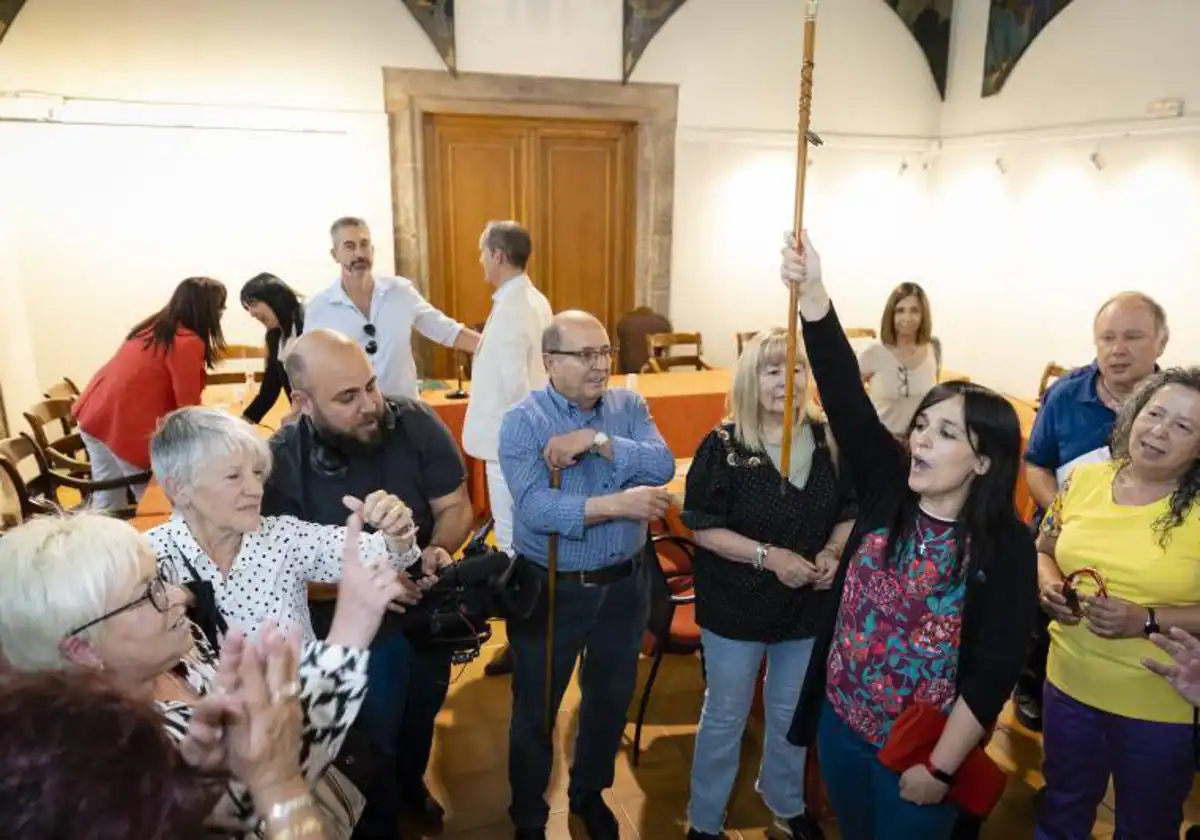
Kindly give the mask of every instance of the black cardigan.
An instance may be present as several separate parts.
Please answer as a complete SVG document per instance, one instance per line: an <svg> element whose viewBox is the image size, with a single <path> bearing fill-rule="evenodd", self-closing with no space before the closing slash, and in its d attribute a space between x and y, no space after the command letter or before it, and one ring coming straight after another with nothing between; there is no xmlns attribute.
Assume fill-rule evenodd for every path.
<svg viewBox="0 0 1200 840"><path fill-rule="evenodd" d="M909 458L880 421L862 385L854 353L833 308L821 321L803 322L803 336L810 363L833 434L841 443L842 459L850 474L858 502L858 518L843 555L833 589L837 594L823 618L789 736L792 743L803 746L814 744L817 720L826 694L827 658L833 639L846 572L865 534L895 525L900 507L913 493L908 487ZM971 565L966 591L957 675L957 691L985 730L993 725L1014 687L1025 660L1038 611L1037 588L1037 556L1030 530L1014 515L1011 527L990 536L992 561L980 566Z"/></svg>
<svg viewBox="0 0 1200 840"><path fill-rule="evenodd" d="M277 401L281 390L285 391L290 399L291 395L291 386L282 362L279 357L279 351L281 340L281 330L278 328L268 331L266 335L267 353L262 384L255 398L243 411L243 418L252 423L258 424Z"/></svg>

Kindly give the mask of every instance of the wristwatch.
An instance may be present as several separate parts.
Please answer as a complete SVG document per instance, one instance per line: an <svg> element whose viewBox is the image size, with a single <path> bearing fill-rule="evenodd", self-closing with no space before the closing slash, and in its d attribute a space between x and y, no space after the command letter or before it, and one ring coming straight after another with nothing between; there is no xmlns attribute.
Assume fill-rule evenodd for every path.
<svg viewBox="0 0 1200 840"><path fill-rule="evenodd" d="M1147 607L1147 617L1143 628L1145 637L1160 632L1160 626L1157 620L1155 608L1151 607Z"/></svg>
<svg viewBox="0 0 1200 840"><path fill-rule="evenodd" d="M609 436L604 431L597 431L590 448L590 452L595 453L601 448L610 442Z"/></svg>
<svg viewBox="0 0 1200 840"><path fill-rule="evenodd" d="M935 780L949 787L953 786L955 782L955 775L944 771L934 766L931 760L927 759L924 764L925 768Z"/></svg>

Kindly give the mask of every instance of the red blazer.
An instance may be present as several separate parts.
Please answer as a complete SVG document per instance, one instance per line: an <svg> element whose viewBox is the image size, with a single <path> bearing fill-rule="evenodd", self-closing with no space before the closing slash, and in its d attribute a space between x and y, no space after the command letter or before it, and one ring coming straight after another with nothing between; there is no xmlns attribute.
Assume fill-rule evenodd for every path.
<svg viewBox="0 0 1200 840"><path fill-rule="evenodd" d="M178 328L170 353L159 346L145 346L145 333L125 341L112 359L95 374L76 402L73 412L82 430L102 442L119 458L142 469L150 468L149 442L161 417L180 407L199 404L206 377L204 343L198 335L184 328Z"/></svg>

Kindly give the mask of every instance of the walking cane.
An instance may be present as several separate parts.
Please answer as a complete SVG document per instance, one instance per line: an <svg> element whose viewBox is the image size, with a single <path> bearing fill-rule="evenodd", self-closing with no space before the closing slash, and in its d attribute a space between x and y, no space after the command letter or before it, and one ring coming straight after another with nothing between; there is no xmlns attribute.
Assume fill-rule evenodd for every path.
<svg viewBox="0 0 1200 840"><path fill-rule="evenodd" d="M552 533L549 537L547 558L548 580L547 614L545 656L544 715L544 729L547 736L552 733L554 714L552 707L553 687L554 636L558 537L557 533ZM561 489L561 469L552 468L550 483L551 489L556 490Z"/></svg>

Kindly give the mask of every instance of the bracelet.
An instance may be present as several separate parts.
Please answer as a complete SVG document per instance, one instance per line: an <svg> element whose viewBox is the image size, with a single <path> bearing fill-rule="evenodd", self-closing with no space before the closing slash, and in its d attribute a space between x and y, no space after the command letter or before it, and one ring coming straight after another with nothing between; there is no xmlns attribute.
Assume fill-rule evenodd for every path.
<svg viewBox="0 0 1200 840"><path fill-rule="evenodd" d="M765 563L769 551L772 546L765 544L758 544L755 549L755 557L753 563L755 570L760 572L764 570Z"/></svg>

